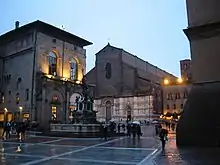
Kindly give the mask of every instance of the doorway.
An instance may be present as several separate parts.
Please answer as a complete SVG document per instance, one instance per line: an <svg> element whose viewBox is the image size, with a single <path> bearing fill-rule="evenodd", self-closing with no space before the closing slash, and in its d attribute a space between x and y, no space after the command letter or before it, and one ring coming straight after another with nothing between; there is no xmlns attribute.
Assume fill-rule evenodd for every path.
<svg viewBox="0 0 220 165"><path fill-rule="evenodd" d="M106 103L106 122L108 122L112 119L112 115L111 111L112 107L111 109L111 103L112 102L108 101Z"/></svg>
<svg viewBox="0 0 220 165"><path fill-rule="evenodd" d="M51 109L52 119L53 121L57 120L57 107L56 106L52 106Z"/></svg>

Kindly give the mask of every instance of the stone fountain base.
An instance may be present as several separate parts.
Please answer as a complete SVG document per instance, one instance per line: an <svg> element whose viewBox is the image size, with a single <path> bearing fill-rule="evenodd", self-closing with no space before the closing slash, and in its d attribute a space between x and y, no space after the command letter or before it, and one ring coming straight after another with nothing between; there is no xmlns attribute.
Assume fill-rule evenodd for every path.
<svg viewBox="0 0 220 165"><path fill-rule="evenodd" d="M51 124L50 127L50 131L43 134L45 135L61 137L100 137L100 125L98 124Z"/></svg>

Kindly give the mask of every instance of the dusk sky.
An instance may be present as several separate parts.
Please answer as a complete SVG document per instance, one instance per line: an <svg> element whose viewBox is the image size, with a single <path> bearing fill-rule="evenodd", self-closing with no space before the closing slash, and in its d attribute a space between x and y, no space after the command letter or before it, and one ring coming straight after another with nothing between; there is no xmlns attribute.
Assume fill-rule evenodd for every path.
<svg viewBox="0 0 220 165"><path fill-rule="evenodd" d="M87 72L95 65L95 53L97 52L110 42L111 45L122 48L127 51L161 68L178 76L180 75L179 60L183 59L190 58L189 44L187 39L182 30L187 27L186 8L184 0L99 0L17 0L0 0L0 35L14 28L14 22L18 20L22 26L23 25L38 20L44 21L57 27L65 26L65 30L93 42L93 45L86 47L87 51Z"/></svg>

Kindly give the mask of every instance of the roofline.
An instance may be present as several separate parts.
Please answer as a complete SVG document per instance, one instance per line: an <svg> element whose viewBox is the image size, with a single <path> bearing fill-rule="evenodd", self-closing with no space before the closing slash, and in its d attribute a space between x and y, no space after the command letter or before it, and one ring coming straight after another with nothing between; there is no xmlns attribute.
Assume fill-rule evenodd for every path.
<svg viewBox="0 0 220 165"><path fill-rule="evenodd" d="M86 40L68 32L58 28L54 26L44 22L38 20L33 22L32 22L22 26L16 29L14 29L0 36L0 44L8 41L17 35L18 35L21 33L28 32L26 31L33 30L37 30L44 33L62 40L82 47L85 46L92 45L92 42L90 42Z"/></svg>
<svg viewBox="0 0 220 165"><path fill-rule="evenodd" d="M185 61L191 61L191 59L182 59L184 60L180 60L180 62Z"/></svg>
<svg viewBox="0 0 220 165"><path fill-rule="evenodd" d="M144 62L151 65L156 68L163 72L164 72L170 76L177 78L177 76L173 75L175 74L170 73L155 65L154 65L151 63L147 61L146 61L139 57L121 48L116 47L111 45L108 43L107 45L95 54L96 56L98 54L104 49L108 46L109 46L120 51L127 53L138 59L139 59Z"/></svg>

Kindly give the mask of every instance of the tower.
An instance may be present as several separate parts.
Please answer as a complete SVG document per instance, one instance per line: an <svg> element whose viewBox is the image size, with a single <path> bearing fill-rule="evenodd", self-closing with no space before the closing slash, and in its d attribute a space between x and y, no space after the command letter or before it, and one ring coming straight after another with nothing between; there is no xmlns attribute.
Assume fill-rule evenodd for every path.
<svg viewBox="0 0 220 165"><path fill-rule="evenodd" d="M220 39L220 0L186 0L187 4L188 24L188 28L184 30L185 33L189 40L190 44L191 53L191 57L193 65L192 69L193 81L194 83L190 94L184 107L184 111L178 124L177 131L177 145L182 146L215 146L219 145L220 139L220 122L219 118L220 114L219 108L220 106L220 102L218 98L220 97L220 76L219 72L220 68L220 45L219 47Z"/></svg>

